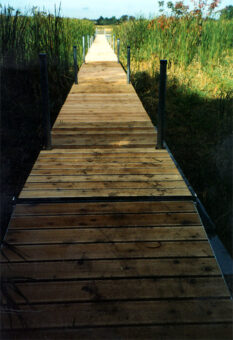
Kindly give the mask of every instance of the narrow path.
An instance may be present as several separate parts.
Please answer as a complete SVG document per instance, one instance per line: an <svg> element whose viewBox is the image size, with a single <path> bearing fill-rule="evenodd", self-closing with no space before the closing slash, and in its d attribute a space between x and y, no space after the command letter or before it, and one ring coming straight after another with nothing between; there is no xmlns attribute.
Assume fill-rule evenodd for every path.
<svg viewBox="0 0 233 340"><path fill-rule="evenodd" d="M73 86L52 129L52 151L41 151L25 184L13 213L0 255L2 282L2 313L1 317L2 339L204 339L232 339L232 302L191 195L178 170L166 150L155 150L156 132L132 85L126 84L126 76L104 36L97 36L79 73L79 84Z"/></svg>

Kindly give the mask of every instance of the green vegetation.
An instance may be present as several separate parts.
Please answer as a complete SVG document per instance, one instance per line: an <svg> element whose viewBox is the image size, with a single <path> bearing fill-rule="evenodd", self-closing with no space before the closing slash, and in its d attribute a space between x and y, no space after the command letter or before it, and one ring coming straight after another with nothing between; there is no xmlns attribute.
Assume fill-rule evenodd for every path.
<svg viewBox="0 0 233 340"><path fill-rule="evenodd" d="M94 35L95 27L91 21L64 18L60 16L60 9L53 15L33 9L28 17L9 7L5 8L0 8L0 44L1 92L1 128L2 132L1 147L1 215L2 227L1 231L3 234L9 217L12 196L17 196L42 145L42 133L41 126L42 120L40 102L40 68L38 54L44 51L48 56L48 70L50 99L51 119L53 123L74 80L73 67L73 45L78 44L78 63L81 64L82 54L81 40L83 35Z"/></svg>
<svg viewBox="0 0 233 340"><path fill-rule="evenodd" d="M228 249L232 254L232 195L232 160L233 138L232 130L233 78L232 68L233 46L233 20L226 19L225 13L218 21L202 16L200 11L187 12L187 8L183 8L179 2L179 6L173 5L174 10L182 9L181 14L173 11L170 17L163 15L150 21L142 18L129 22L114 27L114 33L121 42L121 62L126 68L126 57L127 45L131 46L131 54L132 82L153 122L156 124L158 98L159 59L168 59L167 104L167 125L166 142L216 225L216 231Z"/></svg>
<svg viewBox="0 0 233 340"><path fill-rule="evenodd" d="M221 19L226 20L230 20L233 19L233 6L231 5L228 6L219 12L221 13L220 18Z"/></svg>

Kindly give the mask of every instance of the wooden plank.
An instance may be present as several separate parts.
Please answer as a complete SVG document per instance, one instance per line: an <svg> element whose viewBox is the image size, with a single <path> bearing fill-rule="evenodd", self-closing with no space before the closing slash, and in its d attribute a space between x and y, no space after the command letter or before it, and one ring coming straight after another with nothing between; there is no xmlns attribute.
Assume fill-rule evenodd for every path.
<svg viewBox="0 0 233 340"><path fill-rule="evenodd" d="M93 124L95 122L99 123L106 122L122 122L131 123L131 121L136 122L143 122L150 119L145 116L127 116L124 114L123 114L120 116L117 115L117 114L114 116L113 117L109 115L104 117L99 116L94 113L92 115L90 114L87 116L82 116L78 117L75 114L67 116L59 116L59 120L62 121L72 122L76 124L81 121L82 122L87 122L88 120L92 120Z"/></svg>
<svg viewBox="0 0 233 340"><path fill-rule="evenodd" d="M102 137L97 135L95 139L93 136L87 137L75 135L53 135L53 144L54 146L59 145L67 145L78 144L82 146L89 146L87 145L99 146L108 144L109 146L116 145L126 145L130 144L141 145L145 145L149 144L151 146L155 145L156 141L156 137L155 135L149 136L142 136L144 137L139 136L135 137L136 136L115 136L117 137L107 136Z"/></svg>
<svg viewBox="0 0 233 340"><path fill-rule="evenodd" d="M78 100L76 99L83 101L87 100L88 101L103 101L103 99L109 101L118 99L119 100L126 100L128 103L129 99L131 99L140 100L136 92L131 94L126 93L114 94L109 93L105 94L94 94L96 93L90 94L78 94L80 93L75 94L69 93L66 100Z"/></svg>
<svg viewBox="0 0 233 340"><path fill-rule="evenodd" d="M85 114L91 112L89 113L99 112L99 114L106 115L109 113L117 112L121 113L121 112L125 113L129 115L132 112L137 115L141 115L141 113L146 114L146 112L141 102L139 101L135 102L133 101L129 102L125 102L123 103L118 101L118 103L110 102L105 102L104 100L101 102L89 102L89 101L84 103L80 101L74 101L70 103L66 101L63 105L60 112L70 112L75 111L75 113L81 112Z"/></svg>
<svg viewBox="0 0 233 340"><path fill-rule="evenodd" d="M196 257L192 258L176 258L166 259L162 258L154 259L121 259L97 260L85 259L84 255L81 259L77 260L66 261L32 262L1 263L1 270L2 280L18 281L39 280L83 279L125 278L158 277L190 277L201 276L205 277L216 276L221 276L220 270L214 257L200 258Z"/></svg>
<svg viewBox="0 0 233 340"><path fill-rule="evenodd" d="M40 306L35 306L33 311L31 307L26 305L20 306L20 311L12 315L12 326L7 314L2 314L2 321L3 329L10 329L13 325L12 329L25 328L25 322L30 328L57 327L70 327L116 325L165 324L178 323L202 323L203 319L207 322L232 322L232 302L229 300L220 300L210 299L212 300L188 301L177 300L137 302L117 302L113 304L112 302L98 303L51 304ZM26 321L23 323L21 318Z"/></svg>
<svg viewBox="0 0 233 340"><path fill-rule="evenodd" d="M187 197L192 196L188 189L178 188L164 188L158 189L154 189L103 189L100 191L97 189L80 190L76 189L72 190L59 189L53 190L55 189L42 190L44 189L38 190L30 190L24 189L20 194L19 198L48 198L53 197L51 198L82 197L139 197L139 196L143 197L148 196L152 197L157 196L170 196L168 197L176 196Z"/></svg>
<svg viewBox="0 0 233 340"><path fill-rule="evenodd" d="M52 133L52 135L61 134L67 134L69 135L73 133L89 135L95 136L102 135L106 136L107 135L115 136L120 135L125 135L130 134L131 136L136 135L149 134L154 135L156 134L152 127L147 128L147 127L144 129L140 128L136 129L137 128L131 129L133 130L126 128L114 128L110 129L102 128L94 128L90 129L77 127L74 124L74 127L70 128L60 126L59 128L57 127L53 128Z"/></svg>
<svg viewBox="0 0 233 340"><path fill-rule="evenodd" d="M13 262L32 261L63 260L81 260L82 258L97 259L148 258L147 257L155 258L174 257L212 257L212 251L209 245L208 241L184 241L164 242L166 241L152 242L114 243L110 242L110 243L71 244L47 245L41 245L37 246L33 245L23 246L16 245L13 249L8 247L3 249L0 258L0 262L5 263L9 261Z"/></svg>
<svg viewBox="0 0 233 340"><path fill-rule="evenodd" d="M49 183L40 181L36 183L31 183L27 182L24 186L24 190L47 189L60 189L58 190L67 189L81 189L86 190L93 189L131 189L136 188L134 189L139 189L166 188L164 189L171 188L177 189L180 188L186 188L186 184L182 181L174 181L152 182L153 181L147 182L140 181L123 182L125 181L120 182L108 181L110 182L102 181L104 182L99 181L83 182L51 182Z"/></svg>
<svg viewBox="0 0 233 340"><path fill-rule="evenodd" d="M79 182L83 183L90 182L101 182L99 181L106 182L134 182L134 181L139 183L144 182L148 183L158 181L158 183L162 183L163 181L170 182L182 181L182 176L174 174L168 175L159 174L149 177L145 175L123 175L125 176L117 175L106 175L78 176L67 176L63 175L57 176L50 176L30 175L28 178L26 183L35 183L39 182L44 183L42 182L50 183L57 182L55 183L70 182L74 183Z"/></svg>
<svg viewBox="0 0 233 340"><path fill-rule="evenodd" d="M102 163L107 163L111 165L116 164L127 165L127 163L131 163L137 165L141 163L146 166L147 165L163 164L170 165L174 166L174 164L170 158L157 158L153 157L148 158L136 157L114 157L104 157L97 156L93 157L89 157L77 159L75 156L74 158L68 157L57 157L47 158L49 157L44 158L40 157L37 161L36 164L52 163L50 162L55 163L57 162L67 164L72 163L83 164L87 165L89 163L93 163L91 164L97 165L101 162Z"/></svg>
<svg viewBox="0 0 233 340"><path fill-rule="evenodd" d="M124 242L147 241L188 240L186 241L195 240L207 240L206 234L202 226L191 226L187 228L181 227L142 227L133 228L135 227L127 228L110 228L66 229L57 229L54 231L53 229L43 230L39 229L33 230L9 230L6 236L5 241L10 244L16 245L17 244L21 245L40 244L69 243L110 242L108 241L117 242Z"/></svg>
<svg viewBox="0 0 233 340"><path fill-rule="evenodd" d="M167 161L171 159L168 155L164 155L164 154L155 156L155 155L143 157L139 154L128 153L118 154L113 154L109 153L103 154L83 154L75 153L76 150L73 150L73 152L67 152L67 154L63 153L56 152L57 149L53 149L54 152L50 154L44 154L40 153L37 160L39 162L45 162L51 160L71 160L75 159L78 161L82 162L84 161L89 162L97 161L105 163L106 162L123 162L123 163L128 159L129 163L142 162L147 162L155 160L156 161Z"/></svg>
<svg viewBox="0 0 233 340"><path fill-rule="evenodd" d="M148 163L144 162L145 163L131 163L127 164L127 162L123 163L114 163L100 164L97 162L85 162L87 163L80 161L74 161L70 162L68 158L67 160L55 162L56 161L49 162L49 160L46 162L40 163L42 162L36 162L33 168L34 169L51 169L55 168L66 169L70 169L74 168L77 169L82 168L80 169L91 167L92 169L94 168L98 169L111 168L142 168L144 169L157 168L161 169L166 168L177 169L175 165L169 160L164 162L160 162L152 161Z"/></svg>
<svg viewBox="0 0 233 340"><path fill-rule="evenodd" d="M137 148L133 148L135 149L130 148L126 148L122 150L121 149L107 150L109 149L94 148L91 150L85 148L78 150L68 150L64 148L48 150L45 150L41 151L41 154L50 154L54 152L57 153L57 152L62 153L74 153L86 155L87 154L94 154L98 155L107 153L108 154L121 154L129 152L132 153L132 157L135 153L142 153L150 155L155 153L162 154L167 154L167 150L157 150L156 151L154 147L148 148L144 148L141 147Z"/></svg>
<svg viewBox="0 0 233 340"><path fill-rule="evenodd" d="M130 129L135 128L145 129L154 127L151 121L145 120L147 121L140 121L122 122L115 122L113 121L109 122L107 121L103 123L93 122L92 121L88 122L80 122L78 126L80 128L90 129L95 128L115 129L116 128L126 128ZM57 121L54 125L54 127L60 127L58 126L69 127L74 127L74 125L67 122L61 122ZM160 152L163 151L164 153L164 150L156 150L156 152ZM155 152L155 148L153 151ZM85 151L85 150L86 149L82 150Z"/></svg>
<svg viewBox="0 0 233 340"><path fill-rule="evenodd" d="M55 168L57 169L36 169L32 168L31 175L64 175L68 176L69 175L73 176L78 175L95 175L99 174L104 175L150 175L163 174L161 175L168 174L179 174L177 168L158 168L156 167L144 169L145 168L137 168L133 167L133 168L128 167L116 168L113 167L109 168L106 166L101 168L93 167L89 166L84 168L78 169L73 168L65 169Z"/></svg>
<svg viewBox="0 0 233 340"><path fill-rule="evenodd" d="M13 216L28 215L53 215L82 214L86 215L93 214L100 214L102 215L108 213L114 214L116 213L121 214L130 213L134 213L141 214L139 213L172 212L192 212L190 213L196 212L193 202L189 201L181 201L149 202L145 202L119 202L79 203L53 203L45 204L47 203L33 204L17 204L13 212Z"/></svg>
<svg viewBox="0 0 233 340"><path fill-rule="evenodd" d="M137 143L133 141L121 140L119 141L113 141L109 144L101 141L98 143L92 144L91 140L90 143L86 145L86 149L90 148L91 149L97 144L99 148L107 149L116 148L122 148L129 147L133 148L142 146L147 147L152 147L156 144L153 141L144 143ZM81 142L69 141L65 144L63 144L59 138L56 143L53 144L53 148L59 148L76 149L83 148L82 140Z"/></svg>
<svg viewBox="0 0 233 340"><path fill-rule="evenodd" d="M74 132L79 133L90 135L97 135L101 134L106 135L120 135L124 134L139 135L143 133L156 134L156 131L154 131L153 127L138 128L134 128L130 132L131 128L121 127L103 128L102 126L101 128L95 127L86 128L84 127L80 127L74 124L71 124L74 126L68 126L70 125L60 123L58 126L58 124L53 128L52 133L60 133L69 134Z"/></svg>
<svg viewBox="0 0 233 340"><path fill-rule="evenodd" d="M127 214L117 214L101 215L95 214L83 215L41 216L35 218L31 216L13 217L10 222L9 229L26 228L57 228L66 226L69 227L102 227L106 226L109 227L150 226L157 226L184 225L182 226L191 225L200 225L200 219L197 213L168 213L146 214L133 214L135 213Z"/></svg>
<svg viewBox="0 0 233 340"><path fill-rule="evenodd" d="M114 149L108 149L103 153L91 153L91 151L89 148L90 153L83 154L75 152L82 149L75 149L67 150L67 153L63 152L59 152L59 149L55 148L50 154L41 152L38 157L38 161L46 161L46 159L67 159L88 160L97 160L105 162L110 161L116 161L119 157L119 161L123 161L128 158L130 162L141 161L158 160L168 160L172 158L167 154L150 154L146 155L142 153L124 152L125 149L119 149L123 152L114 154Z"/></svg>
<svg viewBox="0 0 233 340"><path fill-rule="evenodd" d="M174 163L172 162L171 158L167 157L123 157L115 156L117 157L106 156L108 157L100 156L88 156L72 157L68 155L64 158L61 153L60 157L57 157L51 154L51 158L49 157L44 157L41 155L36 162L38 164L51 163L67 164L71 163L75 164L76 163L80 165L84 164L87 165L91 163L94 165L98 166L102 163L108 163L109 166L118 164L122 166L126 165L129 163L136 166L140 166L157 165L165 165L174 167ZM128 163L127 161L128 158Z"/></svg>
<svg viewBox="0 0 233 340"><path fill-rule="evenodd" d="M129 340L141 339L154 340L155 338L159 339L168 340L174 339L175 340L187 339L198 340L231 340L232 338L233 327L231 322L229 323L214 323L193 325L188 324L174 325L160 325L130 326L107 327L89 328L79 328L66 329L62 328L58 329L34 330L10 331L2 333L4 339L8 339L27 340L35 339L39 340L43 340L47 338L54 340L61 339L61 337L72 340L81 339L98 340L96 339L110 340L116 340L131 339Z"/></svg>
<svg viewBox="0 0 233 340"><path fill-rule="evenodd" d="M106 84L102 83L101 86L98 84L94 84L90 82L88 83L89 82L86 83L77 85L73 85L70 92L71 94L76 93L135 93L135 91L132 85L124 84L105 83Z"/></svg>
<svg viewBox="0 0 233 340"><path fill-rule="evenodd" d="M74 302L100 301L133 300L151 299L190 298L199 298L203 297L214 298L220 297L225 298L230 298L229 292L224 282L221 277L212 277L208 278L175 278L131 279L109 280L86 280L78 281L46 282L14 283L16 290L8 290L9 297L17 304L33 303L37 303ZM3 296L3 304L7 304ZM18 292L22 293L20 296Z"/></svg>

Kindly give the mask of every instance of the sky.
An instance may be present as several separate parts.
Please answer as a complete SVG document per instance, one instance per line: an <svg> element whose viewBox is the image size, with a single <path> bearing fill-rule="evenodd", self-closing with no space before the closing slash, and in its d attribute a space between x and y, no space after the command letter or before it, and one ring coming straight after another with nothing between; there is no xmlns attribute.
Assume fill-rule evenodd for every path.
<svg viewBox="0 0 233 340"><path fill-rule="evenodd" d="M33 0L0 0L2 5L9 5L15 9L20 9L22 12L25 9L30 9L34 6L40 8L40 10L46 10L53 14L55 3L58 7L61 2L62 14L63 16L79 18L83 18L96 19L101 16L105 17L109 17L116 16L117 18L123 15L126 15L152 17L158 15L158 0L117 0L113 1L109 0L87 0L89 1L81 0ZM219 9L223 8L229 5L232 5L232 0L222 0L220 4ZM185 4L191 7L192 3L192 0L184 0ZM170 0L165 0L165 3L169 1Z"/></svg>

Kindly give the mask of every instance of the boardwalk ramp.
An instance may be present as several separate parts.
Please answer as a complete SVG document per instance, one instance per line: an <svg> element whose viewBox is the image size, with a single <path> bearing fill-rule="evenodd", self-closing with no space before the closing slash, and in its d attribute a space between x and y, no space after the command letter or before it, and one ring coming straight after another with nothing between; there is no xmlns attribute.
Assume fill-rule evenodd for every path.
<svg viewBox="0 0 233 340"><path fill-rule="evenodd" d="M98 35L88 53L85 64L80 68L78 85L73 85L52 129L52 150L41 151L21 192L10 222L1 251L2 299L1 330L2 339L212 339L232 339L232 304L231 299L190 192L173 161L166 150L156 150L156 132L132 85L126 84L126 76L104 36Z"/></svg>

